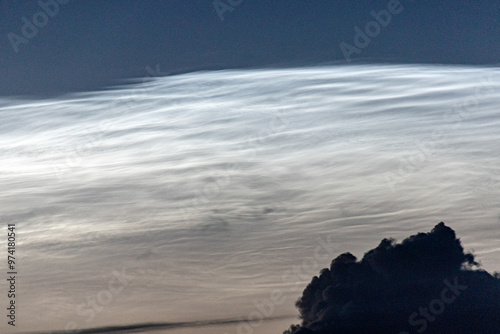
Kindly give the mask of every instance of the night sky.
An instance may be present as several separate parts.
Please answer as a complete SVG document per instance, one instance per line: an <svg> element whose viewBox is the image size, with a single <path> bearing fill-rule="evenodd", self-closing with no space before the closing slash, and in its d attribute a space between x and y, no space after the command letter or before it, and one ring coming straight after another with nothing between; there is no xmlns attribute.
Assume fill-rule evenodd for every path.
<svg viewBox="0 0 500 334"><path fill-rule="evenodd" d="M349 45L358 50L350 55L350 63L435 63L458 64L498 64L500 52L500 2L496 0L474 1L445 0L441 1L398 1L265 0L223 0L217 2L218 10L212 0L143 0L139 1L71 0L60 0L56 8L53 0L35 1L2 1L0 8L0 95L19 95L42 96L74 91L95 90L122 83L124 79L181 73L202 70L237 68L281 67L323 64L348 64L339 45ZM385 26L373 24L369 44L356 48L355 41L356 27L365 32L365 24L375 20L371 12L378 13L389 8L393 9L390 20Z"/></svg>

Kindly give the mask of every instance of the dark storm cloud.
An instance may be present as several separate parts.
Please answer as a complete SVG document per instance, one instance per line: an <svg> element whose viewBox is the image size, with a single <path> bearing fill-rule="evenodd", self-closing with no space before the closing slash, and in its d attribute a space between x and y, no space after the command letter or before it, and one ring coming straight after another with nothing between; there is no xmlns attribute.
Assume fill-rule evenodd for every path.
<svg viewBox="0 0 500 334"><path fill-rule="evenodd" d="M366 253L360 262L351 253L344 253L332 261L330 268L323 269L318 277L314 277L297 303L302 321L301 326L296 325L284 333L309 334L359 334L458 333L465 334L488 333L500 334L500 274L492 275L483 270L478 269L473 254L466 254L452 229L440 223L429 233L422 233L409 237L399 244L391 239L383 239L378 247Z"/></svg>

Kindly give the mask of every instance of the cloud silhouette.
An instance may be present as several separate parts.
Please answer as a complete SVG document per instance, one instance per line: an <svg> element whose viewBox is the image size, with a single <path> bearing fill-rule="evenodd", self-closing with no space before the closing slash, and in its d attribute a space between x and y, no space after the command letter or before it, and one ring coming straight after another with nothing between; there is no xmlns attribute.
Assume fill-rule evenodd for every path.
<svg viewBox="0 0 500 334"><path fill-rule="evenodd" d="M465 253L460 241L453 230L441 222L429 233L422 233L409 237L399 244L392 239L385 239L374 249L366 253L361 261L357 261L356 257L349 253L342 254L332 261L330 268L323 269L309 284L296 304L299 310L302 321L301 325L293 325L283 334L376 334L451 333L455 334L500 333L500 274L492 274L480 269L472 254Z"/></svg>

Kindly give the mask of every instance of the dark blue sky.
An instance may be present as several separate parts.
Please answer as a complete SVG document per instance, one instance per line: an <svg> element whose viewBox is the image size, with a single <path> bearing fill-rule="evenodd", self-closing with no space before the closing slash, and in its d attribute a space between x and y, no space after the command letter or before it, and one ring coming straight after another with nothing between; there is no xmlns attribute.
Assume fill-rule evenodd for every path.
<svg viewBox="0 0 500 334"><path fill-rule="evenodd" d="M69 91L91 90L118 83L124 78L141 78L149 75L147 68L160 70L161 74L186 72L205 69L307 65L321 63L348 63L339 45L344 42L351 47L350 62L433 63L464 64L498 64L500 53L500 0L472 1L446 0L439 1L401 0L398 7L395 0L357 1L309 0L219 0L219 6L231 6L232 10L224 12L222 21L214 7L213 0L114 0L59 0L58 10L53 4L43 9L44 5L57 0L23 1L3 0L0 7L0 95L39 95L56 94ZM394 10L389 23L372 24L368 44L358 37L358 48L355 42L355 26L365 33L366 24L375 20L370 11L387 10L389 5Z"/></svg>

